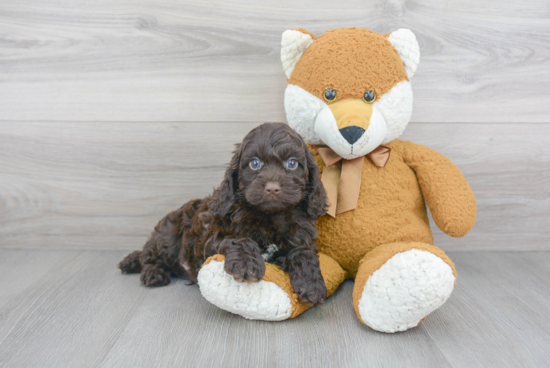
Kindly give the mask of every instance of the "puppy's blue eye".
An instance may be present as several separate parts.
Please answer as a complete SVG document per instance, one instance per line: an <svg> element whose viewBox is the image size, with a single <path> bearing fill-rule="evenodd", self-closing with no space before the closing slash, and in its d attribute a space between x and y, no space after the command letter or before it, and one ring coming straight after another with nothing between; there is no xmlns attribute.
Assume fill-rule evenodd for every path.
<svg viewBox="0 0 550 368"><path fill-rule="evenodd" d="M294 159L292 158L286 161L286 168L292 170L296 169L298 166L298 162Z"/></svg>
<svg viewBox="0 0 550 368"><path fill-rule="evenodd" d="M254 158L249 164L249 167L253 170L259 170L262 166L262 162L258 159Z"/></svg>

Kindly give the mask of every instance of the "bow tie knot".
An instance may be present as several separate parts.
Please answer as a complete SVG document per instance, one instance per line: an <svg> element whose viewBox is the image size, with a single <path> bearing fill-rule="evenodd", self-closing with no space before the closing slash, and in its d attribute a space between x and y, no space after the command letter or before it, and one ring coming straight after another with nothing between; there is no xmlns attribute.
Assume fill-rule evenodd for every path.
<svg viewBox="0 0 550 368"><path fill-rule="evenodd" d="M357 206L361 183L362 168L364 157L360 157L350 160L345 160L330 148L325 146L320 146L317 150L322 159L325 166L322 173L321 180L325 188L329 202L329 207L328 214L333 217L339 214L355 209ZM370 153L366 155L375 166L384 168L390 156L391 148L381 145Z"/></svg>

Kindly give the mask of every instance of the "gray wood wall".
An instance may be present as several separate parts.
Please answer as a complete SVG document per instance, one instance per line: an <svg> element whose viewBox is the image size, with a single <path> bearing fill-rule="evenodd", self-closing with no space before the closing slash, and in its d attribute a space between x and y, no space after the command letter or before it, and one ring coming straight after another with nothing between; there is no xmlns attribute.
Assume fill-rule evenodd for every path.
<svg viewBox="0 0 550 368"><path fill-rule="evenodd" d="M289 28L304 27L317 35L331 28L357 26L385 32L408 27L416 33L421 47L421 63L413 81L415 104L413 118L403 138L427 145L450 157L464 172L478 198L478 223L466 238L450 239L434 227L437 245L446 250L550 250L550 4L549 0L377 1L282 0L275 2L202 0L71 0L0 0L0 248L139 248L160 217L189 199L204 196L220 182L233 145L253 127L264 121L284 121L283 94L286 83L279 58L281 32Z"/></svg>

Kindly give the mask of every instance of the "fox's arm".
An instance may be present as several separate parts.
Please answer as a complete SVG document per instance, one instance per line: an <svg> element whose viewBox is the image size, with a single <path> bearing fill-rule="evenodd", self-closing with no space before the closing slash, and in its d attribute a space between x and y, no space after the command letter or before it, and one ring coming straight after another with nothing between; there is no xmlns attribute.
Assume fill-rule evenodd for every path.
<svg viewBox="0 0 550 368"><path fill-rule="evenodd" d="M474 225L476 218L476 203L474 195L468 183L462 173L449 159L438 152L427 147L409 142L403 142L404 146L403 155L406 163L416 174L422 192L435 222L440 229L450 236L459 237L468 233Z"/></svg>

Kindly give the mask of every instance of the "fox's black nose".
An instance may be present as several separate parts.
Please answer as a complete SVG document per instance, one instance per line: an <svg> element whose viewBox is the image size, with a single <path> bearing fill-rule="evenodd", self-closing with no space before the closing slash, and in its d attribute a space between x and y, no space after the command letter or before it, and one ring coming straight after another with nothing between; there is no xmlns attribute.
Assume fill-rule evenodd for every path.
<svg viewBox="0 0 550 368"><path fill-rule="evenodd" d="M351 144L353 144L361 138L365 131L366 130L362 128L357 126L349 126L339 130L339 131L344 138Z"/></svg>

